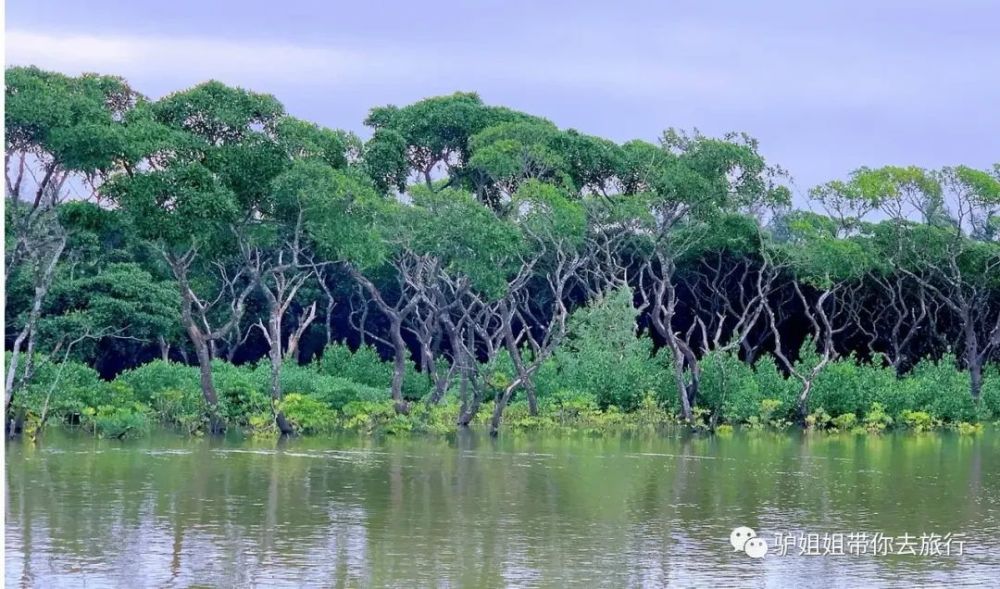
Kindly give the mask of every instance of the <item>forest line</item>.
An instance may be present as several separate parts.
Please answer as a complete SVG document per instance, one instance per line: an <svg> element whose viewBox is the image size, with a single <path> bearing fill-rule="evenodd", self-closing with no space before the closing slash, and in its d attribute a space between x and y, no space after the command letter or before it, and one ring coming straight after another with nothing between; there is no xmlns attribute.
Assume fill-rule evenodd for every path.
<svg viewBox="0 0 1000 589"><path fill-rule="evenodd" d="M738 132L718 138L668 129L657 144L637 140L620 144L559 127L540 117L486 104L475 94L463 93L370 110L368 140L293 118L273 96L209 82L150 101L115 76L69 76L23 67L6 69L5 410L8 430L98 419L125 423L151 408L192 430L218 433L230 426L269 428L286 435L377 412L387 421L438 410L452 428L483 422L496 434L511 405L531 419L566 413L568 407L637 411L711 429L723 424L800 423L841 429L858 424L969 422L1000 416L1000 163L985 171L960 165L933 170L892 166L864 168L809 190L811 211L793 207L786 171L762 158L756 140Z"/></svg>

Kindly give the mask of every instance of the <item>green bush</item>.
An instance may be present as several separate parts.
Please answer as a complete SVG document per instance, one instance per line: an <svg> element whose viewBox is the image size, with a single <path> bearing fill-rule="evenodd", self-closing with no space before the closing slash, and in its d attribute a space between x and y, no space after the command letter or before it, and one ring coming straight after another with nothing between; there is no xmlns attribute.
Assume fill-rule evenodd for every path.
<svg viewBox="0 0 1000 589"><path fill-rule="evenodd" d="M973 424L965 422L960 422L955 426L958 433L963 436L974 436L983 432L983 424Z"/></svg>
<svg viewBox="0 0 1000 589"><path fill-rule="evenodd" d="M983 387L981 392L980 407L980 414L982 419L989 420L1000 420L1000 365L993 365L985 371Z"/></svg>
<svg viewBox="0 0 1000 589"><path fill-rule="evenodd" d="M977 410L970 394L969 372L958 370L954 356L947 356L938 361L924 360L918 363L909 374L899 381L899 388L903 391L898 404L901 417L904 410L927 412L932 417L946 422L975 421Z"/></svg>
<svg viewBox="0 0 1000 589"><path fill-rule="evenodd" d="M203 395L200 388L198 368L175 363L156 360L120 374L112 384L126 386L133 390L137 400L149 406L155 415L156 419L162 423L179 427L191 433L199 430L204 425L206 409Z"/></svg>
<svg viewBox="0 0 1000 589"><path fill-rule="evenodd" d="M823 408L819 407L811 413L805 417L805 424L807 429L820 430L825 430L830 426L833 420L832 416Z"/></svg>
<svg viewBox="0 0 1000 589"><path fill-rule="evenodd" d="M366 401L352 401L344 405L340 425L346 429L371 432L395 419L397 415L392 400L380 401L382 402Z"/></svg>
<svg viewBox="0 0 1000 589"><path fill-rule="evenodd" d="M130 386L136 393L138 399L144 402L150 402L160 391L173 390L179 390L191 395L201 396L198 367L160 360L155 360L127 371L122 372L115 380Z"/></svg>
<svg viewBox="0 0 1000 589"><path fill-rule="evenodd" d="M271 415L270 390L270 372L243 366L237 366L216 360L213 364L213 382L219 399L221 415L227 424L239 427L252 427L250 418L262 414Z"/></svg>
<svg viewBox="0 0 1000 589"><path fill-rule="evenodd" d="M383 361L373 346L366 345L352 351L349 346L343 343L334 343L329 345L324 349L321 357L314 362L314 366L320 374L339 377L372 387L390 387L393 369L391 364Z"/></svg>
<svg viewBox="0 0 1000 589"><path fill-rule="evenodd" d="M941 422L925 411L904 410L901 415L901 422L908 428L917 432L927 431L940 426Z"/></svg>
<svg viewBox="0 0 1000 589"><path fill-rule="evenodd" d="M637 335L636 321L637 311L633 305L633 295L630 289L622 288L574 312L570 318L567 339L555 355L561 387L592 394L600 408L615 406L627 411L635 409L646 394L654 394L659 400L668 401L676 399L676 388L669 368L668 355L663 351L654 356L653 342L646 334Z"/></svg>
<svg viewBox="0 0 1000 589"><path fill-rule="evenodd" d="M392 362L385 362L371 345L362 346L353 351L345 343L333 343L325 348L321 357L313 363L314 371L322 375L335 377L377 389L390 389L394 370ZM417 371L413 361L407 361L402 390L404 397L411 400L417 400L426 395L429 390L428 378Z"/></svg>
<svg viewBox="0 0 1000 589"><path fill-rule="evenodd" d="M307 366L287 365L282 369L282 386L285 391L292 391L313 397L325 403L330 407L338 410L348 403L355 401L372 402L379 402L391 399L388 388L374 387L352 381L345 378L337 377L319 373ZM261 364L257 370L267 383L270 376L268 365Z"/></svg>
<svg viewBox="0 0 1000 589"><path fill-rule="evenodd" d="M721 412L719 421L734 424L743 423L755 428L767 426L784 427L785 422L794 410L796 384L784 378L771 357L763 357L752 367L741 361L735 353L722 353L713 351L706 354L701 361L700 402L714 412Z"/></svg>
<svg viewBox="0 0 1000 589"><path fill-rule="evenodd" d="M893 424L893 418L886 412L885 408L881 403L875 402L864 416L863 423L865 429L871 433L880 433Z"/></svg>
<svg viewBox="0 0 1000 589"><path fill-rule="evenodd" d="M150 422L149 415L149 408L141 403L136 402L121 406L102 405L97 407L88 407L84 409L82 416L81 423L96 435L103 438L122 439L142 436L148 431Z"/></svg>
<svg viewBox="0 0 1000 589"><path fill-rule="evenodd" d="M289 393L284 396L279 407L293 427L296 433L308 434L328 431L334 427L336 412L323 402L311 397L296 393Z"/></svg>
<svg viewBox="0 0 1000 589"><path fill-rule="evenodd" d="M832 421L832 425L837 431L846 432L853 430L856 426L858 422L857 414L852 413L847 413L836 416Z"/></svg>
<svg viewBox="0 0 1000 589"><path fill-rule="evenodd" d="M809 408L822 407L833 415L853 414L857 416L862 415L876 400L878 394L892 393L895 389L896 375L892 369L884 366L880 358L876 358L873 363L862 363L852 356L831 362L816 378L809 398Z"/></svg>
<svg viewBox="0 0 1000 589"><path fill-rule="evenodd" d="M53 362L46 356L38 354L33 358L34 366L33 378L12 398L12 411L27 420L40 420L42 413L46 411L46 421L53 422L78 419L84 408L105 402L108 394L107 383L101 380L96 371L82 363L70 360L66 362ZM6 353L6 362L10 362L10 354ZM25 364L22 359L21 369ZM20 378L20 372L15 378Z"/></svg>

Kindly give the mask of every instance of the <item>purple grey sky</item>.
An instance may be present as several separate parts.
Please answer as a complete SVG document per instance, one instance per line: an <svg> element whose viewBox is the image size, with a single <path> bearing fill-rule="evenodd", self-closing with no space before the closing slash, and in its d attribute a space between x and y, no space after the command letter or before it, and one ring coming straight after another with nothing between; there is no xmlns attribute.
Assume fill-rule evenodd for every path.
<svg viewBox="0 0 1000 589"><path fill-rule="evenodd" d="M636 138L654 140L665 127L698 128L710 135L740 129L760 138L764 154L793 173L798 192L864 165L911 164L932 167L962 163L984 168L1000 160L1000 2L989 0L920 1L916 0L613 2L470 1L462 2L340 2L308 0L177 0L143 3L124 0L7 0L7 64L32 64L69 73L92 71L124 75L141 91L154 97L212 78L276 95L293 115L366 135L361 122L370 107L463 90L476 90L489 103L503 104L549 118L559 125L621 141Z"/></svg>

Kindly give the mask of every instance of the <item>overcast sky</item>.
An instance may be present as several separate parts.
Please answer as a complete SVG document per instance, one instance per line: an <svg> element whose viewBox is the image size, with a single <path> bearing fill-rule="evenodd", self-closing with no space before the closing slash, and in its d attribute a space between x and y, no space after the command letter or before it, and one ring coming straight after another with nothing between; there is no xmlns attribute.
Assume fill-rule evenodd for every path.
<svg viewBox="0 0 1000 589"><path fill-rule="evenodd" d="M1000 160L1000 2L985 0L918 1L815 1L565 2L517 1L415 2L268 0L174 0L150 3L121 0L7 0L6 47L8 64L32 64L69 73L92 71L125 75L139 91L154 97L212 78L276 95L294 116L366 134L361 122L371 105L404 104L432 95L475 90L487 101L545 116L559 125L621 141L636 138L655 140L666 127L697 128L711 135L739 129L759 138L767 158L792 172L799 192L863 165L910 164L933 167L963 163L983 168Z"/></svg>

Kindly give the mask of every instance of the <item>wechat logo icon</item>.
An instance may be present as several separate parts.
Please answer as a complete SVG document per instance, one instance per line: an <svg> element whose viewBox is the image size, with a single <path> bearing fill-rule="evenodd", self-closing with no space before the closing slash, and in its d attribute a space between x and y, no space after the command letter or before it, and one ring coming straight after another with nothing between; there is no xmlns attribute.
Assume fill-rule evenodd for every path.
<svg viewBox="0 0 1000 589"><path fill-rule="evenodd" d="M730 537L730 542L736 552L744 552L752 558L757 559L763 558L766 554L768 550L767 544L765 540L758 538L754 530L745 526L741 526L732 530Z"/></svg>

